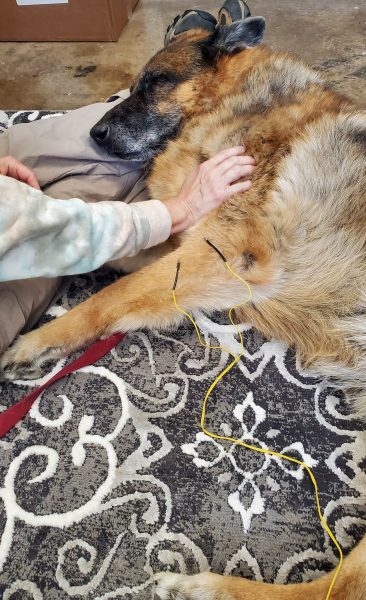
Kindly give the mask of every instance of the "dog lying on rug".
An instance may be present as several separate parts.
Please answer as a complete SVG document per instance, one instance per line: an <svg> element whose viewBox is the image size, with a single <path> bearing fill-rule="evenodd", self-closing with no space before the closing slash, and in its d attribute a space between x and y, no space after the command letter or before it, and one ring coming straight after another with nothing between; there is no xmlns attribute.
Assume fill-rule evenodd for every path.
<svg viewBox="0 0 366 600"><path fill-rule="evenodd" d="M150 60L135 83L130 97L109 112L90 132L104 149L125 158L151 160L150 194L163 200L178 193L185 177L193 168L227 145L243 144L258 163L250 191L235 196L197 226L161 247L161 257L150 264L151 256L141 256L140 270L121 279L58 319L20 338L1 360L2 376L7 379L38 376L41 366L49 360L76 351L99 337L106 337L115 332L143 328L167 328L178 324L183 318L173 305L171 290L179 261L180 273L176 293L180 305L185 311L225 309L246 299L246 288L228 272L220 257L205 240L215 245L242 278L250 284L253 293L250 303L237 310L236 320L252 322L265 336L278 338L296 348L302 363L340 385L354 401L357 412L366 414L366 326L364 322L366 276L365 253L366 231L366 113L358 112L349 100L334 93L317 73L291 57L273 52L261 45L265 24L261 16L219 26L212 35L200 29L181 34ZM211 574L189 576L166 574L158 578L157 597L242 599L325 599L331 575L312 583L281 587ZM333 599L362 600L366 586L366 540L349 556L334 588Z"/></svg>

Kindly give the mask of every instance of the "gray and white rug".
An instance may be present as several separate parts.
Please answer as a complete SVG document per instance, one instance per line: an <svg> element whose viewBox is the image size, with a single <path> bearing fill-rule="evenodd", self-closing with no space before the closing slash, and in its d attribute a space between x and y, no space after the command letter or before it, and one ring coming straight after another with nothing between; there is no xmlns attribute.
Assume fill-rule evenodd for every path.
<svg viewBox="0 0 366 600"><path fill-rule="evenodd" d="M6 600L63 600L67 598L145 600L151 598L152 574L165 569L194 573L209 569L219 573L233 574L270 582L296 582L312 580L337 564L337 553L317 518L312 485L302 470L275 458L255 454L231 444L212 441L200 432L199 423L203 397L209 385L230 360L225 351L201 349L191 325L186 323L174 332L164 333L141 331L128 335L118 348L94 365L77 372L46 390L23 422L0 442L0 595ZM209 401L207 423L211 430L294 455L313 467L319 483L321 503L326 519L347 553L366 532L366 437L363 424L352 420L343 395L301 370L293 353L278 341L266 340L248 326L242 326L247 351L243 360L221 383ZM75 278L64 295L46 318L56 317L114 279L114 275L100 272ZM238 343L225 315L209 318L201 313L196 317L207 341L217 341L237 351ZM0 384L0 410L8 407L43 380ZM37 111L0 114L0 127L50 116Z"/></svg>

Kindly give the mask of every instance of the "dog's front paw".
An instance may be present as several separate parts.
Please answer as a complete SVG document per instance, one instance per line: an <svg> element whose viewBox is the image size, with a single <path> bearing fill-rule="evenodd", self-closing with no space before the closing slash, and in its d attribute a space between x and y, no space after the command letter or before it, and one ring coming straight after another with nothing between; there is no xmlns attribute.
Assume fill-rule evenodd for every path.
<svg viewBox="0 0 366 600"><path fill-rule="evenodd" d="M23 352L19 351L19 341L16 344L4 353L0 360L0 379L9 381L13 381L19 379L30 379L39 377L42 372L40 366L34 358L23 356Z"/></svg>
<svg viewBox="0 0 366 600"><path fill-rule="evenodd" d="M191 576L180 574L166 572L162 572L154 576L155 587L154 592L154 600L215 600L215 592L209 582L210 574L204 573L197 575Z"/></svg>
<svg viewBox="0 0 366 600"><path fill-rule="evenodd" d="M52 348L42 349L37 338L37 332L33 332L19 338L3 355L0 360L0 380L13 381L19 379L33 379L42 376L42 365L60 354L58 349Z"/></svg>

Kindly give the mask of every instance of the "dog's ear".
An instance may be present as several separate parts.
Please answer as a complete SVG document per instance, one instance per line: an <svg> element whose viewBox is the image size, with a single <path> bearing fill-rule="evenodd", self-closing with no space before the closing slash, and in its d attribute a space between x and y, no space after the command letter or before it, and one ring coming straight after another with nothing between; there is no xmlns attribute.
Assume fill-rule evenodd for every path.
<svg viewBox="0 0 366 600"><path fill-rule="evenodd" d="M247 47L253 47L260 44L263 40L265 27L265 19L262 17L249 17L245 19L235 22L230 25L225 25L218 28L218 35L215 44L221 51L231 54L244 49Z"/></svg>
<svg viewBox="0 0 366 600"><path fill-rule="evenodd" d="M248 17L248 18L235 22L229 25L218 26L215 32L206 46L205 51L206 56L213 58L218 54L232 54L241 51L248 47L253 47L258 45L263 41L265 26L265 19L262 17Z"/></svg>

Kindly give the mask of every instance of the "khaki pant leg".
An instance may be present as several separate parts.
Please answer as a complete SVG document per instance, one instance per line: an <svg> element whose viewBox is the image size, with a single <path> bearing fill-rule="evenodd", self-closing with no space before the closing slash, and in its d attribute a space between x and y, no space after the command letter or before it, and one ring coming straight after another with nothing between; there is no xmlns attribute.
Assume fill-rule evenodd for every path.
<svg viewBox="0 0 366 600"><path fill-rule="evenodd" d="M66 278L37 278L25 280L0 283L0 356L6 349L12 343L19 333L24 333L30 330L49 307L60 295ZM125 201L130 202L142 201L148 199L148 195L145 181L141 178L136 184L128 195L126 196ZM118 268L116 264L113 268Z"/></svg>
<svg viewBox="0 0 366 600"><path fill-rule="evenodd" d="M63 117L43 120L11 127L4 133L0 135L0 155L11 154L34 169L44 191L52 197L60 198L79 197L87 201L110 200L136 201L146 199L145 184L142 180L142 164L122 160L104 153L89 139L89 129L109 110L122 99L118 97L115 103L100 103L72 111ZM13 282L0 283L0 356L19 333L30 330L60 293L61 279L38 278ZM126 97L127 93L123 93L121 97Z"/></svg>
<svg viewBox="0 0 366 600"><path fill-rule="evenodd" d="M19 333L23 333L31 329L50 305L55 301L62 291L62 278L36 278L34 279L5 282L0 283L0 355L6 350Z"/></svg>

